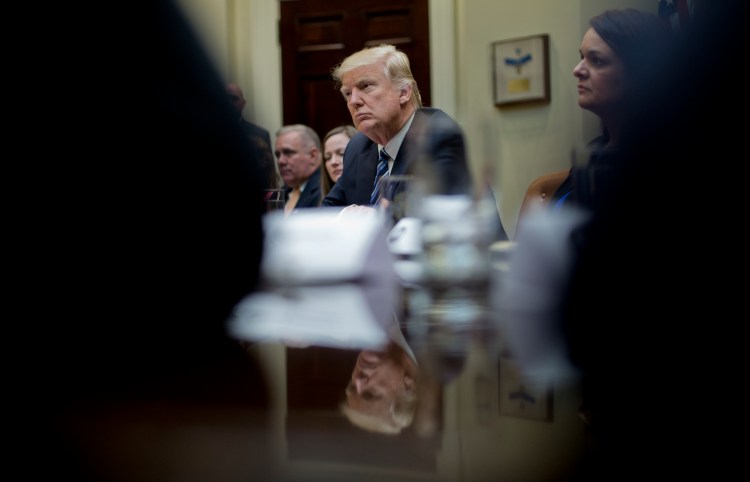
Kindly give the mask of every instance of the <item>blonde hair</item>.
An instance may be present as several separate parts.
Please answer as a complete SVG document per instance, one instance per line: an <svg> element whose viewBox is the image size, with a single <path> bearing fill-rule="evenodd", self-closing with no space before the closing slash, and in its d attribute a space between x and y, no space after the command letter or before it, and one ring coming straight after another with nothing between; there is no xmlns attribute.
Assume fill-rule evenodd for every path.
<svg viewBox="0 0 750 482"><path fill-rule="evenodd" d="M324 137L322 143L323 161L325 164L325 142L331 137L337 134L344 134L351 140L358 131L353 125L340 125L330 130ZM323 168L320 178L321 182L321 202L330 191L334 183L327 169Z"/></svg>
<svg viewBox="0 0 750 482"><path fill-rule="evenodd" d="M416 109L423 106L419 89L411 71L409 58L405 53L388 44L382 44L377 46L367 47L346 57L343 61L332 70L332 76L339 89L344 75L354 69L375 64L382 64L384 68L384 74L399 90L410 86L412 91L411 102Z"/></svg>
<svg viewBox="0 0 750 482"><path fill-rule="evenodd" d="M347 125L342 125L335 127L329 131L324 137L322 142L324 147L326 141L332 136L340 133L344 133L350 140L358 131L354 126L346 124Z"/></svg>

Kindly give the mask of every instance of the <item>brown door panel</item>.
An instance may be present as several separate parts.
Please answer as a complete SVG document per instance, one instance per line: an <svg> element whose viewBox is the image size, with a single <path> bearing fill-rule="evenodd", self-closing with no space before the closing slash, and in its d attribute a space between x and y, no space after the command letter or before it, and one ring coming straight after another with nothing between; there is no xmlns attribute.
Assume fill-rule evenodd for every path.
<svg viewBox="0 0 750 482"><path fill-rule="evenodd" d="M312 127L322 136L330 129L340 124L351 123L351 117L331 77L331 69L348 55L366 46L389 42L407 53L425 105L430 105L428 0L413 0L387 3L382 0L281 0L280 36L282 50L283 124L303 123Z"/></svg>

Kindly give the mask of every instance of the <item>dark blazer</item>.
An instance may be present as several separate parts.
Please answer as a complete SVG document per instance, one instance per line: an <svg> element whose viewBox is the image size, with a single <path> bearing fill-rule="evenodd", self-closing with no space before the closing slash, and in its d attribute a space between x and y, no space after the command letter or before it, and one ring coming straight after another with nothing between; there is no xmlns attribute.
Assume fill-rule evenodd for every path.
<svg viewBox="0 0 750 482"><path fill-rule="evenodd" d="M472 179L468 165L463 132L459 125L443 111L435 108L421 108L417 112L394 161L391 175L406 174L425 175L433 181L433 192L448 194L473 194ZM349 141L344 156L344 167L342 175L322 202L323 206L369 205L378 162L377 144L362 133L358 133ZM426 163L416 162L422 153ZM423 164L425 171L421 171Z"/></svg>
<svg viewBox="0 0 750 482"><path fill-rule="evenodd" d="M273 153L274 147L271 143L269 131L241 117L238 123L249 143L253 152L253 155L250 161L260 165L262 174L263 186L266 189L281 187L281 182L277 172L276 160Z"/></svg>
<svg viewBox="0 0 750 482"><path fill-rule="evenodd" d="M255 138L263 140L269 148L270 152L273 152L274 147L271 142L269 131L253 123L241 118L240 123L244 133L250 138Z"/></svg>
<svg viewBox="0 0 750 482"><path fill-rule="evenodd" d="M43 243L26 242L28 248L20 253L34 271L45 273L45 283L24 282L18 305L46 336L16 324L12 331L18 357L34 361L23 371L24 390L30 400L50 402L56 408L41 412L36 402L20 408L18 419L35 424L10 435L23 444L39 441L36 436L43 426L44 442L35 445L39 452L19 460L25 466L41 458L50 463L35 467L35 475L44 480L56 477L84 481L143 480L153 478L150 457L159 457L159 475L172 480L205 468L206 480L223 478L226 461L211 454L197 462L168 455L183 452L178 438L198 420L207 420L213 431L242 425L260 435L241 438L266 453L251 460L229 462L230 471L254 479L268 479L268 475L248 471L271 453L263 449L269 393L261 363L228 334L225 323L242 297L258 286L263 244L263 194L259 166L237 123L220 74L176 1L163 0L154 2L131 2L118 8L100 4L105 20L97 25L82 18L83 7L51 5L39 26L56 38L47 48L57 56L65 56L71 75L60 77L54 103L81 114L48 130L22 121L21 137L51 140L28 145L35 176L17 176L39 202L28 208L40 222L33 228L19 216L19 241L41 239L53 229L65 229L65 234ZM102 122L100 100L115 90L118 94L118 114ZM236 435L233 427L211 442L219 454L233 449L220 443ZM128 163L101 163L102 156L114 151L115 144ZM55 166L53 153L76 158L65 170ZM95 42L83 43L69 34L68 27ZM81 133L93 134L103 145L92 146ZM80 175L96 167L97 183ZM127 464L111 458L119 450L128 455ZM131 36L127 26L138 23L138 35ZM102 75L108 82L80 82ZM113 143L128 131L128 143ZM213 424L233 412L228 424ZM130 423L148 436L133 434ZM132 129L132 117L138 116L138 128ZM61 313L67 314L65 323L56 322ZM139 449L154 442L155 451ZM115 54L101 57L99 49ZM257 425L251 419L257 406Z"/></svg>
<svg viewBox="0 0 750 482"><path fill-rule="evenodd" d="M294 209L301 208L305 208L320 207L320 182L321 168L317 168L308 179L306 184ZM292 188L288 186L284 186L285 192L285 198L288 202L290 192L292 191Z"/></svg>

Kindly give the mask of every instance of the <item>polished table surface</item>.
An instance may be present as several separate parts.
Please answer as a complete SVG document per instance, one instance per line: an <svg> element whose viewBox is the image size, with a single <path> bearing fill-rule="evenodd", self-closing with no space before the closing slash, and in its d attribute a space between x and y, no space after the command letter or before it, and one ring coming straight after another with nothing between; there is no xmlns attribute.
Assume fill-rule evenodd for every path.
<svg viewBox="0 0 750 482"><path fill-rule="evenodd" d="M579 394L575 387L552 387L548 390L524 390L534 398L514 398L511 394L523 387L511 359L504 357L478 337L470 341L463 356L455 353L436 362L428 347L416 348L421 367L430 364L434 373L421 379L419 411L412 425L397 435L386 435L365 431L350 424L338 409L355 362L356 352L327 348L293 348L271 344L256 347L267 369L274 374L274 439L273 453L277 474L282 480L434 480L457 481L510 480L554 480L570 472L578 461L585 444L585 426L578 414Z"/></svg>
<svg viewBox="0 0 750 482"><path fill-rule="evenodd" d="M477 244L475 206L469 215L416 224L421 240L418 251L409 247L409 233L415 224L399 224L386 230L392 259L369 240L385 238L375 223L358 220L359 229L342 230L340 218L332 221L319 212L289 221L276 217L268 231L278 244L270 248L264 268L268 289L241 303L238 318L246 321L233 329L234 336L247 341L250 350L260 361L270 383L273 410L269 463L280 480L442 480L446 481L523 480L561 480L573 472L586 447L586 426L578 411L582 401L576 383L541 383L524 378L504 338L502 316L493 303L502 287L514 243ZM368 392L367 385L374 378L360 354L384 351L387 344L402 347L416 363L413 392L417 398L413 416L395 433L383 433L382 425L359 422L346 410L353 392ZM329 276L337 269L333 260L316 271L311 268L321 257L306 253L318 235L330 244L324 248L345 258L362 244L361 272L368 274L352 282L314 282L314 275ZM290 259L305 260L296 280L289 271ZM436 216L462 207L443 203ZM396 274L372 269L392 262ZM387 336L386 342L373 333L372 326ZM394 297L381 288L395 284ZM349 261L341 270L349 270L356 262ZM372 229L366 237L354 235ZM423 271L411 278L415 267ZM285 246L278 239L290 240Z"/></svg>
<svg viewBox="0 0 750 482"><path fill-rule="evenodd" d="M282 480L426 480L459 481L509 480L514 481L561 480L573 472L586 446L586 426L578 412L581 401L577 384L536 386L524 380L514 359L509 352L482 289L457 290L453 287L440 290L441 294L425 299L419 290L406 289L400 306L398 327L418 361L417 406L412 422L398 434L385 434L360 428L349 421L340 409L362 348L308 345L302 343L256 342L249 349L259 357L271 383L274 414L272 428L272 457L275 474Z"/></svg>

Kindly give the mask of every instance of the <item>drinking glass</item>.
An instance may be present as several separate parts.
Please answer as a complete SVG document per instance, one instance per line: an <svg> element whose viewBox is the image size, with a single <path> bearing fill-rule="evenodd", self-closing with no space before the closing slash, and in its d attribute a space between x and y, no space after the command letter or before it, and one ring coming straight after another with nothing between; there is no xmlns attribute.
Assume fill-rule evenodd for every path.
<svg viewBox="0 0 750 482"><path fill-rule="evenodd" d="M379 182L379 191L381 195L379 202L380 208L388 213L394 225L404 217L410 217L415 215L416 201L418 198L418 186L414 175L389 175L381 178Z"/></svg>
<svg viewBox="0 0 750 482"><path fill-rule="evenodd" d="M285 207L285 194L284 189L279 188L279 189L264 189L265 209L265 213L269 213L280 210L283 211Z"/></svg>

